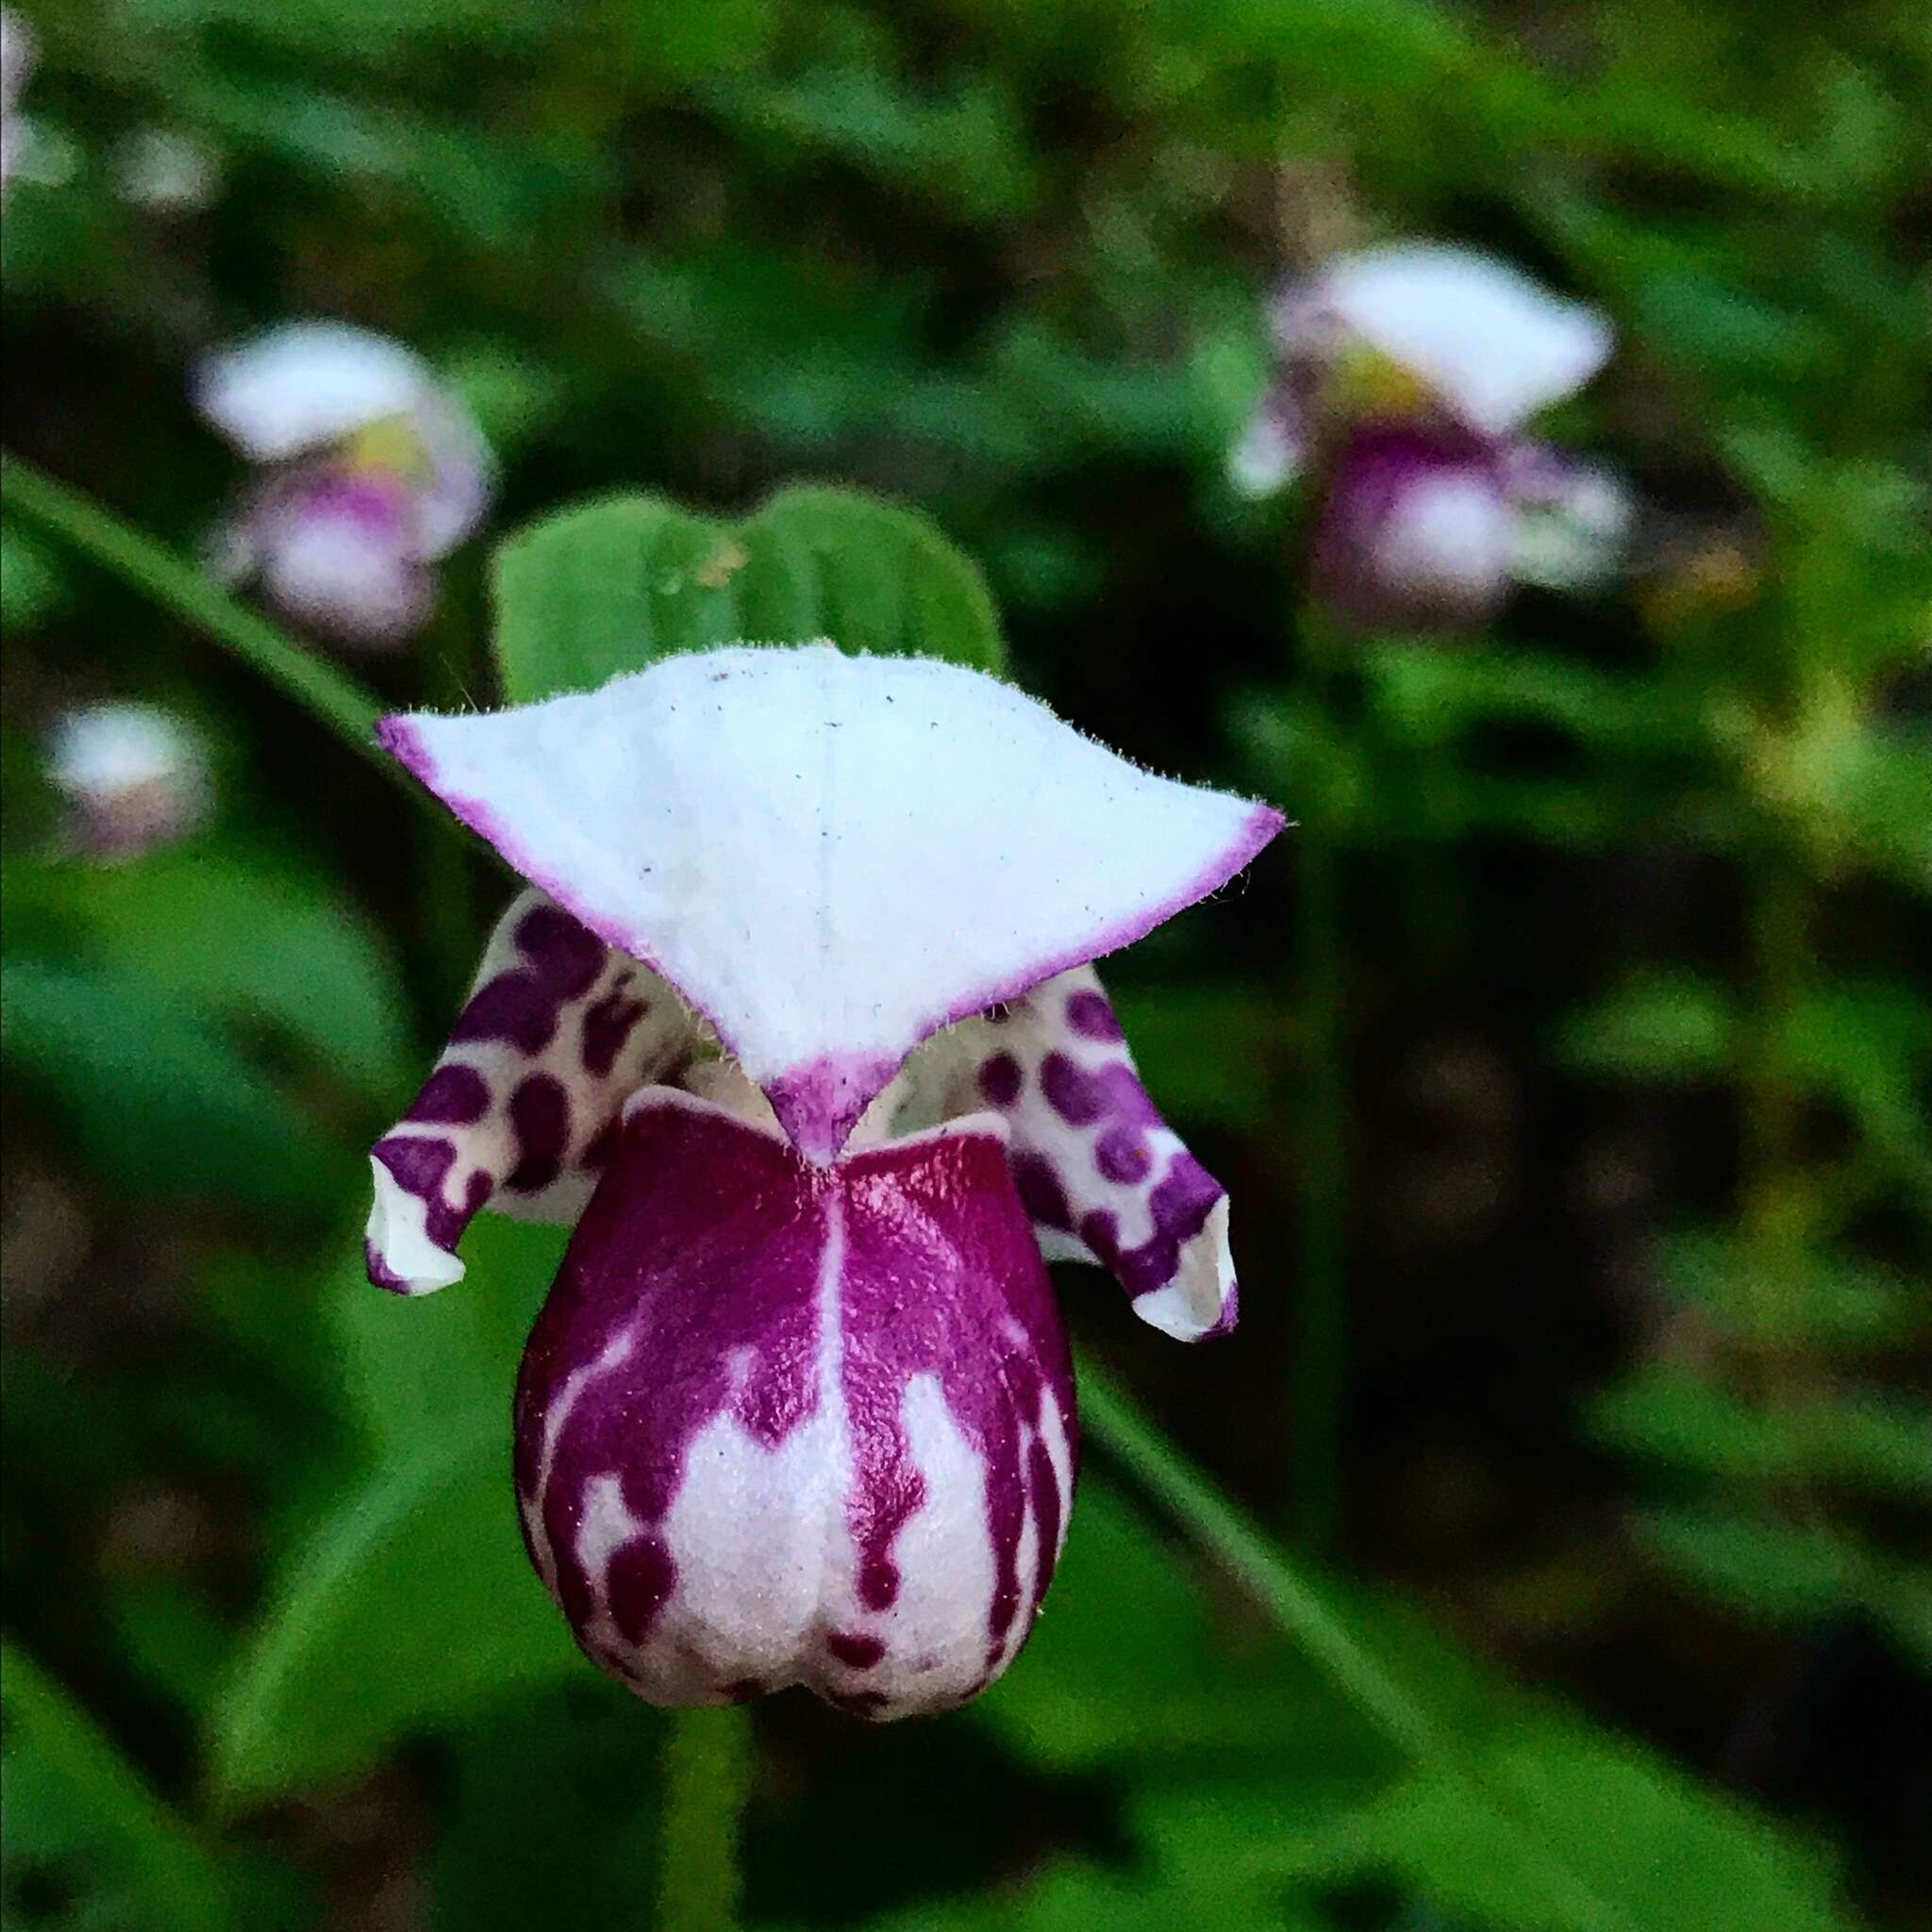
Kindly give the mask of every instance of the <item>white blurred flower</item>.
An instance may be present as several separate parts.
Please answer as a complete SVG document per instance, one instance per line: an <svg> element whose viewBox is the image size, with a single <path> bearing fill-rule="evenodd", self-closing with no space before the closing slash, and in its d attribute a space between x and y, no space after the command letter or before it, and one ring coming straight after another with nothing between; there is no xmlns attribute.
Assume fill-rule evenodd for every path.
<svg viewBox="0 0 1932 1932"><path fill-rule="evenodd" d="M181 129L163 126L145 126L127 133L115 146L112 163L117 191L127 203L160 217L178 217L197 212L211 205L221 187L222 168L215 152L197 137Z"/></svg>
<svg viewBox="0 0 1932 1932"><path fill-rule="evenodd" d="M291 617L349 643L376 648L399 642L424 622L435 603L432 565L477 526L493 488L493 459L478 426L418 356L389 338L345 325L317 322L286 325L200 361L191 385L197 408L238 451L270 473L212 538L212 568L232 580L258 576L268 596Z"/></svg>
<svg viewBox="0 0 1932 1932"><path fill-rule="evenodd" d="M58 715L50 732L46 748L46 776L68 806L67 839L74 848L98 859L121 861L180 841L206 821L213 797L204 749L191 730L170 711L146 703L115 701L78 706Z"/></svg>

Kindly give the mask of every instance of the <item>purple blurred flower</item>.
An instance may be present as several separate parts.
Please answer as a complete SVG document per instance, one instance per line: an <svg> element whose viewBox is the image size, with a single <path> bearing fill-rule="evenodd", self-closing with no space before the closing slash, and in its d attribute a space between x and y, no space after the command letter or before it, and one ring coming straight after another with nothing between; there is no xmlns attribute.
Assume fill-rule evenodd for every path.
<svg viewBox="0 0 1932 1932"><path fill-rule="evenodd" d="M192 733L171 713L156 706L130 702L102 702L72 708L56 719L46 747L46 777L67 805L65 839L71 849L106 863L130 859L180 841L206 821L213 794L204 752Z"/></svg>
<svg viewBox="0 0 1932 1932"><path fill-rule="evenodd" d="M1030 1628L1064 1536L1078 1443L1071 1368L1041 1256L1107 1265L1144 1319L1186 1341L1227 1331L1237 1312L1225 1196L1155 1111L1091 964L1227 880L1280 828L1276 811L1141 773L991 677L926 659L848 658L826 646L730 648L671 658L599 691L493 714L385 720L384 745L532 883L499 924L441 1061L372 1158L371 1277L411 1295L459 1278L458 1236L483 1206L575 1229L525 1357L516 1403L516 1482L530 1554L590 1657L654 1703L720 1704L802 1683L842 1708L879 1720L960 1704L1006 1669Z"/></svg>
<svg viewBox="0 0 1932 1932"><path fill-rule="evenodd" d="M227 581L259 579L267 595L291 618L347 643L378 649L402 641L425 620L435 604L435 563L474 529L488 507L494 468L486 441L468 413L412 352L380 335L333 323L290 324L204 359L193 374L193 395L200 411L241 453L268 472L210 541L209 565Z"/></svg>
<svg viewBox="0 0 1932 1932"><path fill-rule="evenodd" d="M1524 431L1535 413L1580 389L1608 358L1612 332L1598 311L1554 296L1506 264L1465 249L1410 243L1355 254L1280 291L1270 310L1280 372L1230 463L1237 488L1259 495L1307 475L1316 498L1310 575L1317 594L1356 623L1415 625L1476 624L1495 611L1515 581L1579 586L1611 567L1628 518L1628 503L1615 478L1533 441Z"/></svg>

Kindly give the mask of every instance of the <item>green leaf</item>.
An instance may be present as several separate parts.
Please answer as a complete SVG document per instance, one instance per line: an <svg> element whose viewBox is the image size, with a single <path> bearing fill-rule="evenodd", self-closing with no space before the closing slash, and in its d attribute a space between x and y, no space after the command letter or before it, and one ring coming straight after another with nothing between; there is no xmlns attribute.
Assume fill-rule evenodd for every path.
<svg viewBox="0 0 1932 1932"><path fill-rule="evenodd" d="M1932 1495L1932 1415L1921 1406L1874 1393L1852 1395L1800 1394L1762 1407L1680 1369L1657 1366L1637 1374L1597 1400L1591 1412L1595 1429L1610 1442L1664 1462L1720 1476L1789 1481L1842 1481L1907 1498Z"/></svg>
<svg viewBox="0 0 1932 1932"><path fill-rule="evenodd" d="M0 1040L9 1059L52 1098L91 1162L133 1192L155 1195L192 1192L276 1206L311 1206L333 1195L346 1177L346 1162L211 1021L187 1003L133 974L10 956L6 967L6 999L0 1003Z"/></svg>
<svg viewBox="0 0 1932 1932"><path fill-rule="evenodd" d="M1698 1592L1769 1625L1814 1623L1856 1604L1881 1620L1914 1653L1932 1661L1932 1578L1865 1547L1848 1535L1821 1524L1796 1524L1741 1511L1682 1508L1646 1511L1636 1519L1637 1535L1649 1549Z"/></svg>
<svg viewBox="0 0 1932 1932"><path fill-rule="evenodd" d="M9 521L0 525L0 621L9 634L30 630L57 612L66 594L62 575L44 545Z"/></svg>
<svg viewBox="0 0 1932 1932"><path fill-rule="evenodd" d="M486 1428L508 1414L523 1346L561 1257L567 1231L485 1212L467 1230L462 1247L468 1274L448 1289L425 1297L401 1297L375 1288L367 1280L359 1241L325 1288L324 1303L335 1339L346 1404L375 1453L403 1450L417 1440Z"/></svg>
<svg viewBox="0 0 1932 1932"><path fill-rule="evenodd" d="M1636 977L1583 1013L1564 1023L1558 1046L1565 1062L1587 1071L1627 1077L1672 1078L1716 1075L1724 1072L1732 1058L1736 1020L1724 991L1702 976L1683 972L1657 972Z"/></svg>
<svg viewBox="0 0 1932 1932"><path fill-rule="evenodd" d="M238 1019L264 1023L303 1042L318 1060L365 1088L387 1089L401 1081L408 1053L398 1018L406 1005L393 958L382 939L341 891L291 869L286 860L204 849L158 855L139 864L114 868L48 867L39 890L58 893L60 909L114 966Z"/></svg>
<svg viewBox="0 0 1932 1932"><path fill-rule="evenodd" d="M1183 1549L1165 1541L1110 1483L1087 1476L1052 1592L1028 1648L974 1710L1012 1747L1043 1768L1061 1772L1109 1764L1139 1776L1191 1762L1219 1770L1230 1760L1265 1767L1277 1779L1291 1772L1309 1807L1356 1801L1401 1762L1349 1704L1266 1627L1216 1627L1200 1577Z"/></svg>
<svg viewBox="0 0 1932 1932"><path fill-rule="evenodd" d="M669 655L741 641L795 642L828 637L848 652L927 655L997 673L1005 662L996 614L979 573L924 517L854 491L804 485L783 491L736 525L692 515L663 498L638 496L595 501L544 518L500 546L495 561L496 648L506 697L514 704L591 688Z"/></svg>
<svg viewBox="0 0 1932 1932"><path fill-rule="evenodd" d="M483 1215L465 1239L469 1278L427 1299L398 1299L368 1285L357 1259L339 1270L325 1296L342 1349L344 1399L360 1423L372 1457L328 1515L280 1568L261 1619L216 1708L212 1747L214 1785L232 1805L347 1774L374 1761L401 1739L488 1707L509 1690L550 1681L581 1666L561 1622L531 1570L522 1545L510 1476L510 1411L517 1362L536 1307L555 1271L563 1233Z"/></svg>
<svg viewBox="0 0 1932 1932"><path fill-rule="evenodd" d="M182 1932L220 1932L237 1923L228 1876L189 1826L151 1793L140 1775L60 1686L23 1652L9 1645L1 1663L8 1764L7 1817L10 1850L30 1857L50 1849L46 1831L37 1834L41 1843L21 1846L16 1835L17 1775L24 1765L31 1767L34 1790L54 1825L72 1818L77 1845L98 1846L113 1859L119 1884L141 1901L141 1923Z"/></svg>
<svg viewBox="0 0 1932 1932"><path fill-rule="evenodd" d="M1338 1867L1391 1872L1441 1908L1524 1932L1594 1932L1609 1922L1659 1932L1844 1932L1852 1924L1836 1907L1828 1872L1745 1808L1717 1797L1649 1754L1567 1725L1547 1724L1515 1733L1475 1766L1486 1794L1496 1795L1521 1827L1521 1835L1497 1832L1488 1805L1474 1805L1461 1779L1425 1769L1351 1821ZM1523 1856L1525 1838L1552 1851L1601 1898L1617 1902L1615 1922L1593 1914L1581 1898L1550 1884L1546 1867Z"/></svg>
<svg viewBox="0 0 1932 1932"><path fill-rule="evenodd" d="M260 1624L214 1708L210 1756L212 1787L229 1807L349 1775L377 1760L399 1741L486 1707L508 1690L541 1685L583 1666L521 1546L509 1470L508 1398L497 1425L415 1442L371 1470L279 1573Z"/></svg>
<svg viewBox="0 0 1932 1932"><path fill-rule="evenodd" d="M1919 1286L1899 1270L1887 1269L1834 1250L1809 1248L1786 1259L1777 1290L1777 1321L1784 1340L1791 1343L1813 1342L1828 1348L1878 1348L1890 1343L1907 1343L1932 1333L1932 1313ZM1700 1308L1733 1329L1750 1331L1763 1321L1759 1263L1739 1238L1713 1229L1665 1238L1660 1285L1675 1301Z"/></svg>

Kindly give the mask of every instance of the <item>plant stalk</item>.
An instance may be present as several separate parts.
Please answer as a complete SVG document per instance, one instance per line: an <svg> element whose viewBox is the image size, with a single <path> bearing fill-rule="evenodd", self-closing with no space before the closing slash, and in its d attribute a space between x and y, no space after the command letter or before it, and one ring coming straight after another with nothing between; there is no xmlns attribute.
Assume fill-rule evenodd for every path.
<svg viewBox="0 0 1932 1932"><path fill-rule="evenodd" d="M658 1932L737 1932L742 1886L740 1849L742 1812L756 1760L750 1720L741 1707L681 1710L674 1713L664 1756L664 1807L658 1917Z"/></svg>

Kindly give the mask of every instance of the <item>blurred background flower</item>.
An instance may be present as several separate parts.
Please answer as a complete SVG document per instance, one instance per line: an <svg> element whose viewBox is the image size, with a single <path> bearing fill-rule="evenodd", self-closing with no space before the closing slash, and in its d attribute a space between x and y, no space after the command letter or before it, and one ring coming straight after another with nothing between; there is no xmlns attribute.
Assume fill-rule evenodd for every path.
<svg viewBox="0 0 1932 1932"><path fill-rule="evenodd" d="M212 798L206 757L190 728L158 706L128 702L102 702L70 709L55 720L47 742L48 781L69 807L66 839L74 850L101 860L128 860L182 840L205 822Z"/></svg>
<svg viewBox="0 0 1932 1932"><path fill-rule="evenodd" d="M494 479L491 456L475 421L412 352L379 335L339 323L290 323L200 360L193 377L194 404L207 420L263 474L209 542L211 567L228 582L258 578L268 599L291 619L349 645L392 648L421 626L436 605L434 564L472 532L487 508Z"/></svg>
<svg viewBox="0 0 1932 1932"><path fill-rule="evenodd" d="M1594 308L1555 297L1506 263L1468 249L1411 242L1352 254L1281 290L1269 311L1278 374L1231 458L1231 476L1243 494L1262 495L1306 475L1316 497L1309 561L1311 591L1333 609L1361 625L1472 626L1493 615L1514 580L1569 588L1601 577L1615 556L1630 515L1622 489L1607 470L1576 464L1524 433L1533 416L1574 393L1599 371L1613 346L1609 321Z"/></svg>

